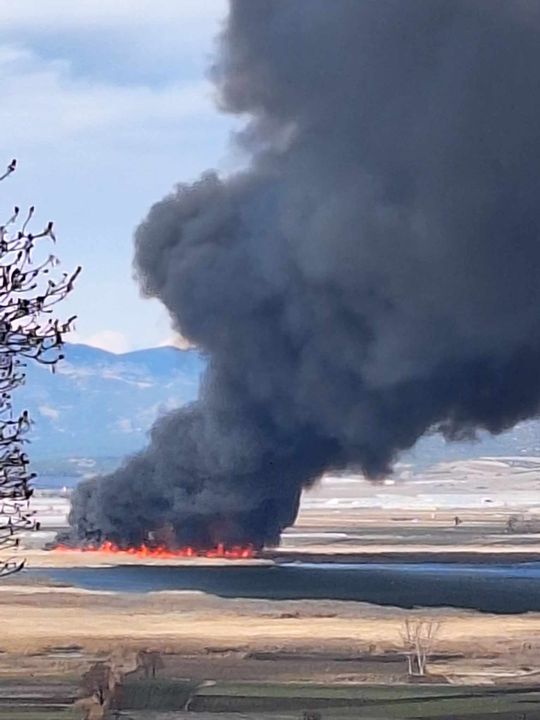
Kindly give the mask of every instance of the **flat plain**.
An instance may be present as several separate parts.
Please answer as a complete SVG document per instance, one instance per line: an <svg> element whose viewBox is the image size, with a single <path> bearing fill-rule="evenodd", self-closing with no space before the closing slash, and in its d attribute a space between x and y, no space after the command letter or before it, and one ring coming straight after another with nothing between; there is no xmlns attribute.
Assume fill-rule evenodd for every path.
<svg viewBox="0 0 540 720"><path fill-rule="evenodd" d="M201 591L158 591L92 590L53 579L55 569L140 565L140 561L122 555L50 552L42 547L65 522L66 498L47 494L37 498L37 509L43 521L43 533L29 537L22 550L31 570L6 580L0 586L3 623L0 647L0 718L80 717L73 705L82 673L95 662L128 658L140 651L159 653L163 666L154 680L134 671L125 682L130 696L126 718L185 718L183 709L189 697L190 716L233 718L301 718L304 711L320 712L323 718L498 718L512 720L540 718L540 613L496 614L455 607L408 608L331 599L277 599L270 597L224 597ZM468 503L456 467L421 483L374 486L336 478L322 484L307 497L295 527L285 534L282 545L251 561L178 560L185 567L267 567L293 562L335 563L470 563L487 566L540 561L540 536L535 532L509 532L508 521L512 514L536 519L537 508L530 498L531 477L523 478L508 461L512 500L508 495L508 476L498 477L488 463L492 481L489 491L481 487ZM406 620L431 622L438 627L428 666L429 682L410 684L403 637ZM150 559L144 563L167 568L172 562Z"/></svg>

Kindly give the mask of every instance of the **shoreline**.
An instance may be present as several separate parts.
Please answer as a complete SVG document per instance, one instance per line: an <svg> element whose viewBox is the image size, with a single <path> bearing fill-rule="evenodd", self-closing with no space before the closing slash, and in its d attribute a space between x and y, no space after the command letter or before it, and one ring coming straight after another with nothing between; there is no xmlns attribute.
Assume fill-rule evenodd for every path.
<svg viewBox="0 0 540 720"><path fill-rule="evenodd" d="M26 560L26 568L68 568L115 567L120 565L174 567L258 567L283 566L296 563L345 564L420 564L427 563L477 565L498 565L540 563L540 546L534 546L526 549L522 546L509 545L496 548L477 546L473 547L457 546L453 548L444 547L380 545L361 548L354 546L346 549L333 546L266 550L251 558L238 559L197 557L193 558L150 557L146 558L135 557L127 553L88 552L75 550L67 552L29 548L20 550L16 557Z"/></svg>
<svg viewBox="0 0 540 720"><path fill-rule="evenodd" d="M510 564L540 563L540 547L532 551L526 551L521 548L510 547L497 549L480 547L472 549L457 548L453 549L427 548L418 549L412 546L406 549L397 549L393 547L386 547L375 550L371 547L364 550L336 551L331 552L315 549L309 550L273 551L265 551L262 557L270 559L277 565L284 565L294 563L357 564L416 564L420 565L424 563L476 565L487 565Z"/></svg>

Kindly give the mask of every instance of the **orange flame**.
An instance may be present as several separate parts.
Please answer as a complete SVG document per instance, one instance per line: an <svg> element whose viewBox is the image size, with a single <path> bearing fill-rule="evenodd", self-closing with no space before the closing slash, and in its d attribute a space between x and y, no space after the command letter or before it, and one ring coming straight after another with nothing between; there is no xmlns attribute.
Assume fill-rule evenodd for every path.
<svg viewBox="0 0 540 720"><path fill-rule="evenodd" d="M238 559L249 559L254 557L255 553L253 546L238 546L226 547L221 543L214 548L207 550L199 550L189 546L173 550L163 546L151 547L145 544L135 547L123 548L112 542L107 541L99 545L90 545L79 548L74 548L64 545L58 545L54 550L58 552L71 552L76 551L90 553L102 553L128 556L143 559L151 558L169 560L191 558L220 558L237 560Z"/></svg>

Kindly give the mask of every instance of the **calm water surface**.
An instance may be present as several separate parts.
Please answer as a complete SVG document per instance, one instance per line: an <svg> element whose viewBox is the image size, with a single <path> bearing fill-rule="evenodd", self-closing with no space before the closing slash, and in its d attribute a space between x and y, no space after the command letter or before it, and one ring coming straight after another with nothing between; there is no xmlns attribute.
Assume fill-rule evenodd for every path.
<svg viewBox="0 0 540 720"><path fill-rule="evenodd" d="M154 591L195 590L229 598L317 599L357 601L408 608L419 606L449 606L501 613L540 611L540 563L486 565L437 563L411 564L404 563L366 564L293 563L273 566L134 566L26 570L27 574L34 577L46 577L84 589L141 593Z"/></svg>

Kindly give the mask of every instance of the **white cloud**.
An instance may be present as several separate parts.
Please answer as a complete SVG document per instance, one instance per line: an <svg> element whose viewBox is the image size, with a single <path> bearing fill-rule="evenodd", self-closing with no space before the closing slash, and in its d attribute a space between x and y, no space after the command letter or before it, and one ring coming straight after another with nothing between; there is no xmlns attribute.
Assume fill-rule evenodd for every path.
<svg viewBox="0 0 540 720"><path fill-rule="evenodd" d="M0 168L13 156L19 160L18 170L1 189L0 219L12 205L37 205L36 223L54 219L59 240L58 252L66 271L80 264L84 268L73 293L62 305L61 316L77 315L80 340L115 352L158 344L169 332L170 323L166 312L157 301L142 300L132 279L132 233L150 205L164 195L178 181L191 181L209 166L227 172L238 165L228 148L229 133L239 122L216 111L212 87L204 75L219 20L226 16L227 2L223 0L0 0L0 85L3 91L0 106L0 133L3 151L0 155ZM112 325L126 334L101 330ZM76 342L73 334L65 339Z"/></svg>
<svg viewBox="0 0 540 720"><path fill-rule="evenodd" d="M210 84L203 79L194 82L152 87L141 85L123 85L101 82L90 82L86 79L74 77L67 61L52 60L46 63L30 51L16 46L0 45L0 80L2 87L2 102L0 106L0 127L4 146L35 143L64 142L71 140L83 139L87 142L102 136L105 131L114 135L116 142L142 140L149 132L155 132L160 125L167 126L193 117L215 113Z"/></svg>
<svg viewBox="0 0 540 720"><path fill-rule="evenodd" d="M120 418L116 424L119 430L124 433L130 433L134 432L133 424L131 420L127 418Z"/></svg>
<svg viewBox="0 0 540 720"><path fill-rule="evenodd" d="M88 63L95 68L101 64L110 75L119 69L130 72L144 71L151 67L157 68L162 78L171 67L174 73L185 71L186 66L198 61L212 51L214 37L227 13L227 0L0 0L0 40L36 45L44 57L58 57L65 52L72 53L74 43L85 56Z"/></svg>
<svg viewBox="0 0 540 720"><path fill-rule="evenodd" d="M54 420L58 419L60 415L59 411L54 408L44 405L40 405L38 408L39 413L43 416Z"/></svg>
<svg viewBox="0 0 540 720"><path fill-rule="evenodd" d="M131 349L128 339L123 333L111 330L104 330L88 336L82 336L75 332L69 335L68 341L74 343L79 343L88 345L108 351L113 353L120 354L127 352Z"/></svg>
<svg viewBox="0 0 540 720"><path fill-rule="evenodd" d="M81 27L85 29L116 26L123 28L135 26L152 27L158 25L170 25L170 23L186 23L190 25L203 25L218 20L226 14L226 0L46 0L0 0L0 15L2 19L2 28L25 28L36 26L41 29L68 30Z"/></svg>
<svg viewBox="0 0 540 720"><path fill-rule="evenodd" d="M180 333L174 333L158 344L158 347L175 347L182 350L185 350L196 347L188 339L184 338Z"/></svg>

